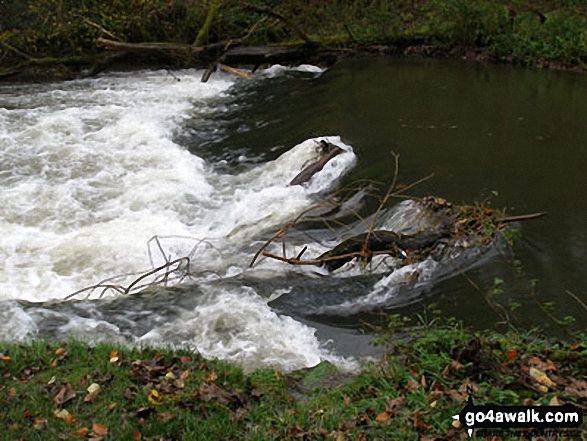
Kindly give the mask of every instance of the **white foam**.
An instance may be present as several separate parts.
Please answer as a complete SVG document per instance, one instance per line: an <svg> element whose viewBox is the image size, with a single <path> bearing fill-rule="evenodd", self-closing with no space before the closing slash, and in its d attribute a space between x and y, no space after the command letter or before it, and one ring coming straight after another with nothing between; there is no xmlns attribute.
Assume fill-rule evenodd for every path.
<svg viewBox="0 0 587 441"><path fill-rule="evenodd" d="M268 77L274 77L289 72L295 71L317 75L319 75L326 70L313 65L304 64L294 67L290 67L277 64L271 66L268 68L261 71L261 75Z"/></svg>
<svg viewBox="0 0 587 441"><path fill-rule="evenodd" d="M140 339L142 343L165 345L172 341L198 351L206 357L235 361L242 365L247 371L269 365L287 371L316 365L322 360L323 350L314 335L315 330L286 316L279 316L268 306L266 300L257 295L252 289L244 287L229 291L223 289L209 292L209 300L193 310L182 314L180 318L173 322L151 331Z"/></svg>
<svg viewBox="0 0 587 441"><path fill-rule="evenodd" d="M200 82L201 71L188 70L176 73L179 82L165 72L137 72L106 75L96 79L10 89L0 97L0 196L3 202L0 207L0 299L15 299L39 302L56 299L115 275L145 271L151 266L146 245L151 236L165 236L165 258L191 255L193 268L202 274L198 282L235 277L246 271L251 255L241 247L251 237L288 221L314 202L317 194L328 190L357 161L352 149L335 136L310 139L292 148L279 158L240 175L219 175L202 159L173 142L176 131L181 130L185 118L195 119L222 98L235 79L220 73L205 84ZM285 316L278 316L257 293L245 288L208 292L208 301L143 337L141 341L155 343L182 342L208 356L238 361L248 369L269 364L286 370L312 366L326 358L346 366L353 364L332 354L319 343L313 329ZM36 334L50 308L26 309L11 301L0 300L0 335L16 342ZM72 316L52 332L92 340L126 341L133 340L105 317ZM317 159L317 141L322 138L339 145L348 152L335 157L304 186L287 185L310 161ZM318 74L322 70L309 66L299 66L300 71ZM154 243L154 265L164 260ZM272 272L284 273L282 264Z"/></svg>

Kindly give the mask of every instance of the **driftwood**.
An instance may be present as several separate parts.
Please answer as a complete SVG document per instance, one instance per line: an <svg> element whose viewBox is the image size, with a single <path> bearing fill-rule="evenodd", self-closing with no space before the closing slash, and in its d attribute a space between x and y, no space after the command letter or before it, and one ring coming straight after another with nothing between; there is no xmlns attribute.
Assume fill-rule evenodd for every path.
<svg viewBox="0 0 587 441"><path fill-rule="evenodd" d="M316 260L324 262L321 264L330 271L338 269L358 255L366 257L367 261L375 252L384 252L391 255L401 255L405 256L408 251L422 251L431 248L441 239L450 235L450 231L446 228L438 228L440 229L419 232L411 235L406 235L384 230L378 230L368 233L364 233L350 238L342 242L327 252L319 256Z"/></svg>
<svg viewBox="0 0 587 441"><path fill-rule="evenodd" d="M331 143L321 140L319 143L321 151L321 156L317 161L304 168L290 183L290 185L300 185L308 181L317 173L322 170L325 165L332 159L339 154L344 152L343 149Z"/></svg>

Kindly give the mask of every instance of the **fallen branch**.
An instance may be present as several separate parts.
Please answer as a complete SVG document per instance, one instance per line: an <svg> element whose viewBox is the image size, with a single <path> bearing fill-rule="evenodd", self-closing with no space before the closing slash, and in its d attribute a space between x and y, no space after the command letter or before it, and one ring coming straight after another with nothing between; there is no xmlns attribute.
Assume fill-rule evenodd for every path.
<svg viewBox="0 0 587 441"><path fill-rule="evenodd" d="M228 73L239 76L239 77L244 78L248 80L255 78L255 75L250 73L245 72L239 69L234 68L221 63L216 63L217 67L221 70Z"/></svg>
<svg viewBox="0 0 587 441"><path fill-rule="evenodd" d="M499 220L499 223L502 224L521 221L530 220L541 218L547 215L549 213L547 212L540 212L538 213L528 214L524 215L520 215L508 217L503 218Z"/></svg>
<svg viewBox="0 0 587 441"><path fill-rule="evenodd" d="M321 156L317 161L309 165L292 180L289 185L300 185L303 183L307 182L317 173L322 170L327 163L336 156L344 152L345 150L331 143L321 140L319 144L321 151Z"/></svg>

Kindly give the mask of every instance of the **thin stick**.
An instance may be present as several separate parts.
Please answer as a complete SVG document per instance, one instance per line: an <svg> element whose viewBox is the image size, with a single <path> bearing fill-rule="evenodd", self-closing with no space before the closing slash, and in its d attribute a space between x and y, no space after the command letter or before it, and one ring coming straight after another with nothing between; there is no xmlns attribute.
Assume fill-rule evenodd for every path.
<svg viewBox="0 0 587 441"><path fill-rule="evenodd" d="M570 296L587 312L587 305L582 301L574 294L569 290L565 290L566 293Z"/></svg>
<svg viewBox="0 0 587 441"><path fill-rule="evenodd" d="M502 223L507 223L521 221L536 219L541 218L547 215L549 213L547 212L540 212L538 213L537 213L507 217L504 218L499 220L499 223L504 224Z"/></svg>
<svg viewBox="0 0 587 441"><path fill-rule="evenodd" d="M225 72L239 76L239 77L244 78L248 80L255 78L255 75L251 74L235 68L225 65L221 63L216 63L217 67L221 70Z"/></svg>

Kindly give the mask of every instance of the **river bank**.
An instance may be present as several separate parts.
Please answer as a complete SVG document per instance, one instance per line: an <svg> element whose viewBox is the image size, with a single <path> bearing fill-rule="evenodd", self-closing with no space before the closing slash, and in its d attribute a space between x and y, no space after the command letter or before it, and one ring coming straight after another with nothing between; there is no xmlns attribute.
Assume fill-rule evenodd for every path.
<svg viewBox="0 0 587 441"><path fill-rule="evenodd" d="M48 2L29 0L21 3L4 2L4 11L0 19L0 78L30 80L68 79L94 75L106 69L116 69L135 65L173 68L208 67L211 59L175 50L130 55L122 50L114 54L96 42L100 37L118 42L171 44L186 48L203 48L222 42L231 45L262 47L278 45L299 47L300 51L290 62L295 64L302 62L329 65L342 58L368 53L404 56L462 58L532 67L584 72L587 53L584 31L587 24L587 6L580 3L549 0L534 2L523 0L508 2L481 0L445 0L386 2L357 1L341 4L335 1L321 2L320 6L289 0L274 6L259 1L247 2L198 1L106 2L63 0Z"/></svg>
<svg viewBox="0 0 587 441"><path fill-rule="evenodd" d="M78 341L55 343L35 341L24 344L0 344L0 404L6 439L188 439L329 439L458 440L467 438L466 429L452 418L465 406L470 388L475 403L489 405L552 405L572 404L587 411L587 352L584 335L570 342L558 342L534 332L523 332L513 329L504 334L488 331L471 334L453 319L440 323L431 321L408 327L394 315L378 341L386 347L384 358L367 366L359 373L345 373L324 362L313 368L286 373L268 367L246 373L235 365L203 358L197 354L182 350L156 349L133 349L106 344L90 346ZM584 426L573 430L578 439L587 435ZM502 439L517 439L528 432L518 431L515 437L507 435Z"/></svg>

